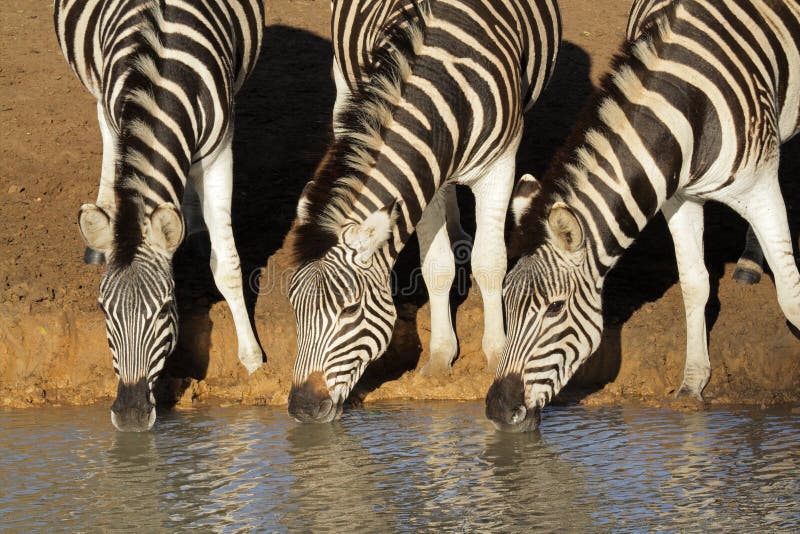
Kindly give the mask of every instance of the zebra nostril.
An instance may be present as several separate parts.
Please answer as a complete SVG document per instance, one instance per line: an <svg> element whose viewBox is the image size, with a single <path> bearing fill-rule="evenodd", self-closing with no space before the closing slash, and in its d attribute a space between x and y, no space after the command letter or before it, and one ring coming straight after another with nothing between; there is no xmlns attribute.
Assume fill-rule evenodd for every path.
<svg viewBox="0 0 800 534"><path fill-rule="evenodd" d="M516 425L521 423L526 419L527 411L526 406L522 405L511 411L510 423Z"/></svg>
<svg viewBox="0 0 800 534"><path fill-rule="evenodd" d="M323 400L317 407L314 414L314 418L319 419L324 417L329 414L333 407L333 403L331 399L328 398Z"/></svg>

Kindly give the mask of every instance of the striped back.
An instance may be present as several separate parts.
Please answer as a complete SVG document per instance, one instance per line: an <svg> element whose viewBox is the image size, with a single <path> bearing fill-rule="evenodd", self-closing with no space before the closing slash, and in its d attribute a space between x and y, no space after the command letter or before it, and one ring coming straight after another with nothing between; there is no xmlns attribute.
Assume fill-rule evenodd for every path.
<svg viewBox="0 0 800 534"><path fill-rule="evenodd" d="M141 0L56 0L54 17L57 37L65 57L83 84L101 102L105 116L119 138L117 158L119 169L115 182L118 204L136 204L132 197L144 198L146 213L168 201L179 207L190 166L212 154L226 136L231 135L233 97L252 70L258 57L262 35L263 7L259 0L192 2ZM127 215L118 225L134 227L137 214L119 208ZM136 249L127 247L124 252L129 259Z"/></svg>

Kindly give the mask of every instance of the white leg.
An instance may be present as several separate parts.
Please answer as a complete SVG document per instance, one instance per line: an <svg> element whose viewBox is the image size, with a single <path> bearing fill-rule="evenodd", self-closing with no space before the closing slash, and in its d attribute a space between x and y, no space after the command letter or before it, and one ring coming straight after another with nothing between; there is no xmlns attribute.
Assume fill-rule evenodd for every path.
<svg viewBox="0 0 800 534"><path fill-rule="evenodd" d="M101 134L103 149L100 183L96 205L100 207L111 216L114 217L115 206L114 185L116 170L116 145L117 137L111 125L106 119L102 103L98 100L97 107L98 122Z"/></svg>
<svg viewBox="0 0 800 534"><path fill-rule="evenodd" d="M426 208L416 229L420 247L422 272L429 296L431 321L430 362L420 371L427 375L447 373L457 352L457 341L452 322L449 295L455 275L455 261L451 246L446 223L447 203L446 199L450 194L451 186L439 190Z"/></svg>
<svg viewBox="0 0 800 534"><path fill-rule="evenodd" d="M336 89L336 95L333 112L333 128L334 136L337 137L341 131L341 126L338 119L350 95L350 89L338 63L334 57L332 68L332 74Z"/></svg>
<svg viewBox="0 0 800 534"><path fill-rule="evenodd" d="M759 283L763 274L763 253L757 239L752 227L748 226L746 236L745 248L737 262L736 268L733 274L733 279L741 284L750 285Z"/></svg>
<svg viewBox="0 0 800 534"><path fill-rule="evenodd" d="M229 306L233 316L238 340L238 358L251 374L263 363L263 353L254 335L246 308L243 295L243 283L239 257L234 241L231 222L231 209L233 177L232 134L219 150L215 158L209 157L210 162L201 161L202 176L198 178L197 191L200 196L204 218L208 228L211 245L211 268L216 284Z"/></svg>
<svg viewBox="0 0 800 534"><path fill-rule="evenodd" d="M504 238L504 230L506 214L513 186L515 167L515 150L502 158L472 187L475 199L476 232L471 260L472 271L481 292L484 308L484 329L482 346L490 370L496 369L505 343L505 334L502 301L502 285L507 269L506 248Z"/></svg>
<svg viewBox="0 0 800 534"><path fill-rule="evenodd" d="M800 329L800 275L794 258L785 205L778 182L776 160L774 169L770 169L747 196L747 202L734 206L751 225L774 277L779 304L788 321Z"/></svg>
<svg viewBox="0 0 800 534"><path fill-rule="evenodd" d="M685 307L687 348L683 381L677 395L689 395L698 399L702 399L701 393L710 378L710 363L708 354L705 310L710 291L708 273L704 262L703 241L704 222L702 204L674 197L663 206L663 212L667 220L673 240L681 288Z"/></svg>

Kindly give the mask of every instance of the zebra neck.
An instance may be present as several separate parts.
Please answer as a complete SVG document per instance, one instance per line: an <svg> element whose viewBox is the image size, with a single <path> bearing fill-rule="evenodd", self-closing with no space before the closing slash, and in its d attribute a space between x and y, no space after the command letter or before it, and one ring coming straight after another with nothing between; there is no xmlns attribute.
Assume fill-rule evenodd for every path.
<svg viewBox="0 0 800 534"><path fill-rule="evenodd" d="M659 114L658 108L635 105L631 100L622 101L608 96L598 104L598 122L586 131L583 142L574 150L572 160L563 166L563 172L571 186L568 195L568 204L578 212L583 220L591 255L595 258L599 276L604 276L616 263L662 206L676 191L688 172L692 149L691 135L678 139L680 129L670 122L669 113Z"/></svg>
<svg viewBox="0 0 800 534"><path fill-rule="evenodd" d="M120 131L116 179L114 189L116 203L114 252L115 264L126 265L132 262L142 246L144 222L154 209L166 203L171 203L180 208L186 182L191 164L191 145L184 132L173 126L177 123L175 117L168 117L164 114L152 114L137 106L128 105L122 118Z"/></svg>
<svg viewBox="0 0 800 534"><path fill-rule="evenodd" d="M352 216L360 222L374 212L394 204L396 217L393 237L389 244L390 254L394 260L408 241L420 220L423 212L435 194L440 181L440 176L434 172L423 154L431 154L431 148L420 141L413 146L414 140L420 138L407 126L395 120L391 127L386 130L382 145L378 150L374 166L368 170L362 189L352 204Z"/></svg>

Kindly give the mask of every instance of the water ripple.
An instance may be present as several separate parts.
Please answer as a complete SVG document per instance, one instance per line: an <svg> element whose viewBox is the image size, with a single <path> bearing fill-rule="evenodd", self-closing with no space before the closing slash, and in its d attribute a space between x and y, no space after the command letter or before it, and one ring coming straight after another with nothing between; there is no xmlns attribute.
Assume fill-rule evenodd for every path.
<svg viewBox="0 0 800 534"><path fill-rule="evenodd" d="M800 418L785 411L718 409L692 413L640 408L549 407L540 433L521 435L498 434L484 419L481 403L440 402L372 405L347 412L341 423L307 427L292 423L281 408L213 408L161 414L154 433L124 434L112 431L104 408L73 408L0 412L0 517L4 528L15 530L66 530L171 532L192 529L220 532L342 530L357 532L465 530L556 530L579 531L616 530L682 531L752 529L792 531L799 522Z"/></svg>

